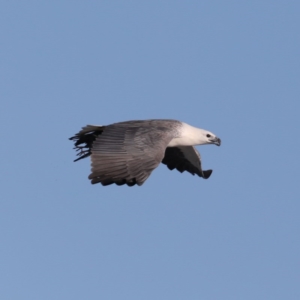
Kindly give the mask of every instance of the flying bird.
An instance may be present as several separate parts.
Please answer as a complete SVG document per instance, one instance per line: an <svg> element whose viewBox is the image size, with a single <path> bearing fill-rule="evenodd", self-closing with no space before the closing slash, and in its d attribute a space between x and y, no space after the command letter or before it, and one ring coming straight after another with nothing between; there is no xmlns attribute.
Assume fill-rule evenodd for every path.
<svg viewBox="0 0 300 300"><path fill-rule="evenodd" d="M133 186L136 184L140 186L145 182L152 172L161 162L166 165L171 170L176 169L181 172L187 171L193 175L197 175L205 179L210 177L212 170L202 170L201 163L201 156L194 146L196 145L213 144L220 146L222 141L214 134L208 131L194 127L182 122L175 120L140 120L121 122L105 126L95 125L88 125L82 128L83 129L69 139L74 142L74 148L77 152L78 157L75 161L91 156L91 173L88 178L90 179L92 184L100 183L104 186L112 184Z"/></svg>

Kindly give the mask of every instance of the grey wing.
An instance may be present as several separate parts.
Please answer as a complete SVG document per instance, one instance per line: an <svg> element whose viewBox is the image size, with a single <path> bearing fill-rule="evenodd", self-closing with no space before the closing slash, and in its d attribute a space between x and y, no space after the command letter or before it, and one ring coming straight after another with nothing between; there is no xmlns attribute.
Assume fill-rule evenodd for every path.
<svg viewBox="0 0 300 300"><path fill-rule="evenodd" d="M197 175L206 179L210 177L212 170L203 171L201 165L201 158L199 153L194 146L182 146L180 147L170 147L166 148L165 155L161 163L165 163L170 170L176 169L181 172L187 171L193 175L197 174Z"/></svg>
<svg viewBox="0 0 300 300"><path fill-rule="evenodd" d="M156 131L151 131L142 127L115 124L106 127L102 134L97 137L93 143L91 151L92 171L89 177L92 184L99 183L103 185L108 185L114 183L118 185L126 184L130 186L137 184L142 185L150 175L153 170L159 165L164 156L165 148L171 139L162 132Z"/></svg>

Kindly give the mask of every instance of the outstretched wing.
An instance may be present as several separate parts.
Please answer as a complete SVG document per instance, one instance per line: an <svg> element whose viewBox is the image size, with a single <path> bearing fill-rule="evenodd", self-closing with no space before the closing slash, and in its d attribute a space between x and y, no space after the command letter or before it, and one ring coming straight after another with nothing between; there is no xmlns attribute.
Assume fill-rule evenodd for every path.
<svg viewBox="0 0 300 300"><path fill-rule="evenodd" d="M172 170L176 168L181 173L185 171L189 172L193 175L197 174L197 175L206 179L210 177L212 170L203 171L201 165L201 159L200 154L195 147L191 146L181 146L179 147L167 147L165 151L165 155L162 161L162 163L166 164L169 169Z"/></svg>
<svg viewBox="0 0 300 300"><path fill-rule="evenodd" d="M119 123L107 126L103 131L101 135L97 136L92 145L91 151L92 173L88 176L92 184L99 183L103 185L108 185L114 183L118 185L126 184L130 186L137 184L141 186L159 164L162 160L164 156L165 150L172 137L169 132L168 128L154 128L150 126L143 126L139 123L127 122L129 123Z"/></svg>

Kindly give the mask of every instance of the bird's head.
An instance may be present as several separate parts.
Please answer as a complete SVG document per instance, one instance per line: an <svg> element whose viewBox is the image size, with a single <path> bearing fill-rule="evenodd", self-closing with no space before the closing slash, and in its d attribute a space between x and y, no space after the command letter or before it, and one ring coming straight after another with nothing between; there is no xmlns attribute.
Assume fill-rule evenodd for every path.
<svg viewBox="0 0 300 300"><path fill-rule="evenodd" d="M218 146L222 145L221 144L221 139L219 138L214 134L208 131L204 130L202 132L202 136L203 144L214 144Z"/></svg>

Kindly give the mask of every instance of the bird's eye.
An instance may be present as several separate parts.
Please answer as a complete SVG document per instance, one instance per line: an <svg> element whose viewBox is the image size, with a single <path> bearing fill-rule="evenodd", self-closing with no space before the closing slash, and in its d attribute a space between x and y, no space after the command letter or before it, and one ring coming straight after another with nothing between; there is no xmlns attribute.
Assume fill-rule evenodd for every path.
<svg viewBox="0 0 300 300"><path fill-rule="evenodd" d="M209 138L212 136L209 134L207 134L206 137Z"/></svg>

